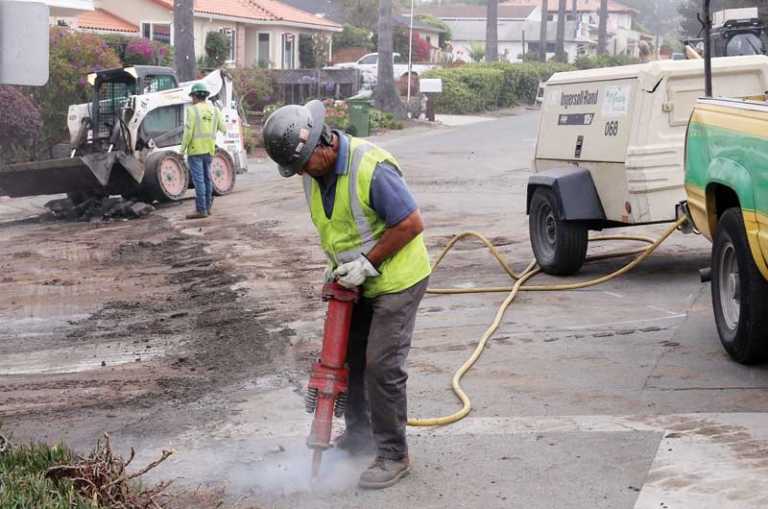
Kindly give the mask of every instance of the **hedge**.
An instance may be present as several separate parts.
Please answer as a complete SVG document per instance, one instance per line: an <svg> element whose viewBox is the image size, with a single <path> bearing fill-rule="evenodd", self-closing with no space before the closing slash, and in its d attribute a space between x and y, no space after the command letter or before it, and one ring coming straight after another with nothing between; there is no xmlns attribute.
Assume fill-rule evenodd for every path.
<svg viewBox="0 0 768 509"><path fill-rule="evenodd" d="M491 64L470 64L458 67L432 70L425 74L424 78L441 78L443 82L443 91L435 100L435 112L455 114L474 113L512 106L519 103L533 104L536 98L539 82L546 81L555 72L574 70L572 65L553 63L523 63L519 64L501 63Z"/></svg>
<svg viewBox="0 0 768 509"><path fill-rule="evenodd" d="M434 69L424 74L424 78L442 78L442 93L437 96L435 102L435 111L439 113L451 113L455 114L474 113L494 109L498 106L504 81L504 74L502 70L476 65L469 65L454 68Z"/></svg>

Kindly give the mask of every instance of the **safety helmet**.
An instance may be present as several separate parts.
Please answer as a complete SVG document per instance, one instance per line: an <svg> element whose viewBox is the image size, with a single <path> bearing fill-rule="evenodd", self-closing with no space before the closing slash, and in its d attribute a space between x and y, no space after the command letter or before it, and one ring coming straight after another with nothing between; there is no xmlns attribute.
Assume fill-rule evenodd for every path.
<svg viewBox="0 0 768 509"><path fill-rule="evenodd" d="M324 130L325 108L320 100L312 100L303 106L297 105L289 105L281 107L269 116L263 128L263 134L265 149L271 159L277 163L279 172L283 177L289 177L295 174L306 164L317 145Z"/></svg>
<svg viewBox="0 0 768 509"><path fill-rule="evenodd" d="M192 87L190 94L191 96L195 96L204 98L208 96L210 93L204 83L195 83Z"/></svg>

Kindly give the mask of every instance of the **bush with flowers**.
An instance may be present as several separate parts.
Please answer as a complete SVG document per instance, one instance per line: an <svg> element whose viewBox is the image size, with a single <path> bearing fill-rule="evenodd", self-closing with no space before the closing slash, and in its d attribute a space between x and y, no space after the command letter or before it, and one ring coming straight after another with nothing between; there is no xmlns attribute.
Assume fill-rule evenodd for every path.
<svg viewBox="0 0 768 509"><path fill-rule="evenodd" d="M324 99L323 103L326 109L326 116L325 120L326 124L335 129L338 129L343 131L348 129L350 125L347 102L343 101L330 99Z"/></svg>
<svg viewBox="0 0 768 509"><path fill-rule="evenodd" d="M69 105L89 102L91 93L90 86L87 81L87 75L94 71L121 66L120 58L102 37L95 34L71 31L58 27L53 27L50 32L49 81L45 86L29 88L30 92L41 113L43 125L41 140L44 146L51 147L56 143L68 140L67 117Z"/></svg>
<svg viewBox="0 0 768 509"><path fill-rule="evenodd" d="M0 164L5 162L29 159L29 153L37 140L42 126L42 120L39 110L30 97L20 87L6 86L0 86Z"/></svg>

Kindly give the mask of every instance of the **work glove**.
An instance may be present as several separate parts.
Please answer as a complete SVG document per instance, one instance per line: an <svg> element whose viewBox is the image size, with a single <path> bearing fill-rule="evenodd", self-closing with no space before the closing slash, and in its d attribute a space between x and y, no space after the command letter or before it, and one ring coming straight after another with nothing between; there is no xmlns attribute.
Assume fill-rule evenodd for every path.
<svg viewBox="0 0 768 509"><path fill-rule="evenodd" d="M363 254L356 259L350 262L341 265L333 272L333 276L339 281L337 282L346 288L351 289L362 285L368 277L376 277L381 275L378 271Z"/></svg>

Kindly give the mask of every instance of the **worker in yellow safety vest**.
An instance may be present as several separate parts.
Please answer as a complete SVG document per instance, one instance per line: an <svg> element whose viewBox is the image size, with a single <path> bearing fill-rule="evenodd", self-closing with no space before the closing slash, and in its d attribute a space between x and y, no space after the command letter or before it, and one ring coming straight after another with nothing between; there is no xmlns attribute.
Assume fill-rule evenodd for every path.
<svg viewBox="0 0 768 509"><path fill-rule="evenodd" d="M427 287L431 267L423 237L423 221L415 200L403 179L400 167L394 156L373 144L330 128L324 123L325 107L315 99L304 106L292 105L282 107L269 117L263 129L266 152L276 162L281 176L300 175L313 222L320 236L321 246L328 258L325 281L334 280L347 288L360 287L363 295L353 312L347 357L350 372L345 432L335 440L335 446L352 454L376 451L376 460L359 478L361 488L384 488L394 484L409 472L411 467L406 440L407 404L405 363L411 344L417 310Z"/></svg>
<svg viewBox="0 0 768 509"><path fill-rule="evenodd" d="M210 93L204 83L195 83L192 87L190 95L193 102L185 111L185 122L182 141L182 153L187 155L188 164L196 195L195 204L197 209L194 213L187 215L187 219L198 219L207 217L212 212L213 196L213 186L210 169L212 159L216 150L216 132L226 132L222 114L219 109L206 100Z"/></svg>

